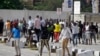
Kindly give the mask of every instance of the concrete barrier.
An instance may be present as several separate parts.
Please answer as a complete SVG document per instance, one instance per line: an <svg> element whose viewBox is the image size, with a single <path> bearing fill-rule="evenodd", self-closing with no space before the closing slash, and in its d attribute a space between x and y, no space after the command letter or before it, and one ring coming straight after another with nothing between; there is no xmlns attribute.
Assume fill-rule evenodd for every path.
<svg viewBox="0 0 100 56"><path fill-rule="evenodd" d="M60 48L56 50L56 56L62 56L62 48ZM68 46L69 51L72 56L72 46ZM68 56L68 54L69 53L65 52L65 56ZM65 51L66 51L66 50L65 49Z"/></svg>
<svg viewBox="0 0 100 56"><path fill-rule="evenodd" d="M85 51L77 53L77 56L94 56L94 55L93 51L89 50L85 50Z"/></svg>
<svg viewBox="0 0 100 56"><path fill-rule="evenodd" d="M100 56L100 51L94 51L94 56Z"/></svg>
<svg viewBox="0 0 100 56"><path fill-rule="evenodd" d="M6 37L0 37L0 41L7 43L5 42L10 38Z"/></svg>
<svg viewBox="0 0 100 56"><path fill-rule="evenodd" d="M20 48L24 48L25 46L25 44L26 42L24 38L22 39L20 39L20 43L19 44ZM10 46L14 47L14 40L15 39L11 38L10 42L6 42L7 47L8 46Z"/></svg>

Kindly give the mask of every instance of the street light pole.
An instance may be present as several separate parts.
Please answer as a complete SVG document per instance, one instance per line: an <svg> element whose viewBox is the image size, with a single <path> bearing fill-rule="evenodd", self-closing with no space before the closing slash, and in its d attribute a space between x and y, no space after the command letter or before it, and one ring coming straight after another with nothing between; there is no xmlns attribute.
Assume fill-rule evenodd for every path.
<svg viewBox="0 0 100 56"><path fill-rule="evenodd" d="M74 21L74 0L73 0L72 11L72 21Z"/></svg>

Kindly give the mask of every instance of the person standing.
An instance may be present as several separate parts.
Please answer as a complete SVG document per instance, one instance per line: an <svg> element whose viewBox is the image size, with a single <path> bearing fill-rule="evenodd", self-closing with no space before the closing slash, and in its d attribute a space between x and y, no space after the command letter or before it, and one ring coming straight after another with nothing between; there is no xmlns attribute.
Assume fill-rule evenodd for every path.
<svg viewBox="0 0 100 56"><path fill-rule="evenodd" d="M61 26L57 20L56 24L54 24L54 29L55 27L54 32L54 38L56 41L57 42L58 42L61 29Z"/></svg>
<svg viewBox="0 0 100 56"><path fill-rule="evenodd" d="M91 43L92 45L92 39L94 39L94 43L96 44L96 38L95 33L96 35L95 26L94 27L93 22L91 22L91 25L89 27L90 33Z"/></svg>
<svg viewBox="0 0 100 56"><path fill-rule="evenodd" d="M41 28L45 26L46 25L46 21L41 17L40 18L41 24Z"/></svg>
<svg viewBox="0 0 100 56"><path fill-rule="evenodd" d="M26 36L27 30L27 24L25 18L23 18L22 22L23 20L23 32L24 36Z"/></svg>
<svg viewBox="0 0 100 56"><path fill-rule="evenodd" d="M81 43L82 35L83 23L82 25L81 21L79 21L79 29L80 27L79 32L79 39L78 37L79 41L79 45Z"/></svg>
<svg viewBox="0 0 100 56"><path fill-rule="evenodd" d="M6 30L6 36L8 37L11 32L10 29L11 31L11 25L10 27L11 23L10 20L7 20L5 24Z"/></svg>
<svg viewBox="0 0 100 56"><path fill-rule="evenodd" d="M99 38L98 33L98 23L96 23L95 28L97 40Z"/></svg>
<svg viewBox="0 0 100 56"><path fill-rule="evenodd" d="M16 53L16 55L14 56L21 56L20 45L19 47L20 41L20 29L18 28L18 24L14 24L12 29L12 33L11 36L8 41L10 41L10 40L13 35L15 47Z"/></svg>
<svg viewBox="0 0 100 56"><path fill-rule="evenodd" d="M31 17L30 15L29 17L28 25L28 29L29 39L28 37L29 46L32 47L31 39L31 35L32 33L31 32L33 24Z"/></svg>
<svg viewBox="0 0 100 56"><path fill-rule="evenodd" d="M21 32L21 36L23 36L23 21L21 19L18 23L18 26Z"/></svg>
<svg viewBox="0 0 100 56"><path fill-rule="evenodd" d="M85 32L86 40L86 44L90 44L90 31L89 26L90 26L88 22L87 22L85 26Z"/></svg>
<svg viewBox="0 0 100 56"><path fill-rule="evenodd" d="M53 33L54 27L53 23L49 23L48 21L47 25L48 33L49 40L52 38L51 42L53 42L54 36L53 38Z"/></svg>
<svg viewBox="0 0 100 56"><path fill-rule="evenodd" d="M39 42L41 30L41 22L38 14L35 19L34 24L35 31L37 35L38 41Z"/></svg>
<svg viewBox="0 0 100 56"><path fill-rule="evenodd" d="M0 19L0 36L4 35L3 34L3 32L4 24L3 19Z"/></svg>
<svg viewBox="0 0 100 56"><path fill-rule="evenodd" d="M77 45L77 41L79 32L79 28L77 24L78 23L73 23L72 28L73 40L73 45L76 46Z"/></svg>
<svg viewBox="0 0 100 56"><path fill-rule="evenodd" d="M70 28L69 29L68 24L64 25L62 25L62 29L61 33L59 37L59 40L61 40L62 44L63 55L61 56L65 56L65 50L67 50L69 56L70 56L70 55L68 47L68 43L70 39L71 37L72 39L72 34Z"/></svg>

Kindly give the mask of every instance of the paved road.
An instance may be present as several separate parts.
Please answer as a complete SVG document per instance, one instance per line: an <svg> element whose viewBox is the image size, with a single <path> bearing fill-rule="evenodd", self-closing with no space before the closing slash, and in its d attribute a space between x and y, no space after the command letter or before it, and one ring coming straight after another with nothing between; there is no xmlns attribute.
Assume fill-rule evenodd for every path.
<svg viewBox="0 0 100 56"><path fill-rule="evenodd" d="M75 47L76 48L80 49L89 50L100 51L100 39L99 41L98 39L97 44L89 45L83 45L81 44Z"/></svg>
<svg viewBox="0 0 100 56"><path fill-rule="evenodd" d="M14 47L10 47L5 45L6 44L1 44L0 42L0 56L14 56L15 55L15 51ZM22 48L21 50L22 56L38 56L38 51L28 49ZM43 53L43 56L48 56L48 53ZM51 55L56 56L56 55L52 53Z"/></svg>
<svg viewBox="0 0 100 56"><path fill-rule="evenodd" d="M15 55L15 51L14 47L7 46L4 44L0 43L0 56L14 56ZM79 45L75 47L72 48L79 48L77 49L81 48L79 49L90 50L95 50L100 51L100 41L99 39L96 45L95 44L91 45ZM38 56L38 51L32 50L26 48L22 48L21 50L22 56ZM43 53L43 56L48 56L48 53ZM54 53L52 53L51 56L56 56L56 54Z"/></svg>

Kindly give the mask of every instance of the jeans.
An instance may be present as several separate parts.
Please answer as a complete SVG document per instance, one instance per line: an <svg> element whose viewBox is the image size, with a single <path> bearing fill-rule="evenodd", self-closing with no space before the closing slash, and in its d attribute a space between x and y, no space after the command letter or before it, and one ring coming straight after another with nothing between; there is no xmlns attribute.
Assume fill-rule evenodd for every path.
<svg viewBox="0 0 100 56"><path fill-rule="evenodd" d="M49 41L51 37L53 39L51 41L53 42L54 37L53 36L53 32L48 32L48 35Z"/></svg>
<svg viewBox="0 0 100 56"><path fill-rule="evenodd" d="M38 39L38 43L40 41L41 31L40 29L36 29L35 27L35 31Z"/></svg>
<svg viewBox="0 0 100 56"><path fill-rule="evenodd" d="M92 45L92 39L94 39L95 44L96 42L96 37L94 32L91 32L90 34L91 42Z"/></svg>
<svg viewBox="0 0 100 56"><path fill-rule="evenodd" d="M82 44L85 44L86 43L86 39L85 32L83 32L82 35Z"/></svg>
<svg viewBox="0 0 100 56"><path fill-rule="evenodd" d="M77 45L78 34L73 34L73 44L74 46Z"/></svg>

